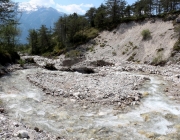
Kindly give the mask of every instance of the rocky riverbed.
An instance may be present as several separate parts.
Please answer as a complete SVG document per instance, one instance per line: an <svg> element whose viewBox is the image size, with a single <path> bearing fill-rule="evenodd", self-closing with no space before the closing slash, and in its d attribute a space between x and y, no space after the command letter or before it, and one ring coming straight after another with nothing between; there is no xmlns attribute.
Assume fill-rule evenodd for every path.
<svg viewBox="0 0 180 140"><path fill-rule="evenodd" d="M55 140L56 138L57 137L53 136L47 132L45 132L36 127L32 128L28 126L25 124L21 123L16 120L14 120L11 118L6 114L3 114L6 112L1 112L0 117L0 139L3 140L16 140L23 139L40 140Z"/></svg>
<svg viewBox="0 0 180 140"><path fill-rule="evenodd" d="M40 68L34 67L25 67L29 69L20 69L0 79L0 98L3 103L0 107L0 119L1 123L0 136L1 139L21 139L21 138L38 140L39 139L74 139L72 140L81 139L85 140L92 139L117 139L128 140L130 139L137 140L141 139L146 140L152 139L159 140L179 140L180 110L179 104L180 84L180 66L175 64L167 65L163 67L119 61L118 59L111 59L105 60L108 65L94 65L95 60L82 61L70 66L64 66L63 59L44 59L38 56L33 58ZM47 63L53 65L57 71L52 71L43 69ZM85 69L83 67L93 70L90 74L84 73Z"/></svg>
<svg viewBox="0 0 180 140"><path fill-rule="evenodd" d="M35 74L26 76L28 77L26 78L35 85L41 88L47 94L49 94L53 96L61 96L65 98L70 98L78 102L89 103L90 103L113 104L122 107L132 104L140 104L140 100L143 96L141 92L137 90L141 87L141 86L146 80L150 80L148 77L144 76L133 75L128 73L122 73L118 71L114 71L113 71L110 67L102 68L102 69L96 73L92 74L84 74L77 72L48 72L50 71L43 72L39 72Z"/></svg>

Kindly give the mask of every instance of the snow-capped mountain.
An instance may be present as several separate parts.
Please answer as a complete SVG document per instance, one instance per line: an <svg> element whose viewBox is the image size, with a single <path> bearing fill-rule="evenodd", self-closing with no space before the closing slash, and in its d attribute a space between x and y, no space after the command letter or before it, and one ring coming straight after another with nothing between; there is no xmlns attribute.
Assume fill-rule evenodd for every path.
<svg viewBox="0 0 180 140"><path fill-rule="evenodd" d="M22 12L26 11L27 12L37 11L39 6L37 5L33 5L29 3L19 3L19 5L17 6L19 6L18 10Z"/></svg>
<svg viewBox="0 0 180 140"><path fill-rule="evenodd" d="M47 28L53 28L54 24L60 17L65 15L65 13L60 12L55 9L51 7L43 7L32 5L24 5L23 3L23 6L19 6L20 16L20 21L19 19L20 24L19 27L21 31L21 35L19 41L21 43L27 43L28 30L31 29L39 29L41 25L46 25Z"/></svg>

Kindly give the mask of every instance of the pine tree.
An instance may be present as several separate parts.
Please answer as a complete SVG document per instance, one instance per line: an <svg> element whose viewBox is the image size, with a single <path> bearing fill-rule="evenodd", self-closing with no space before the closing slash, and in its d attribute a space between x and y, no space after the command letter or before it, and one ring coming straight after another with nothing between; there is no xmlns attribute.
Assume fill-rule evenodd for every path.
<svg viewBox="0 0 180 140"><path fill-rule="evenodd" d="M95 19L94 23L95 21L95 27L100 28L98 29L102 29L106 26L107 22L107 9L106 11L107 7L105 5L101 4L99 8L97 8L97 10L96 15L94 21Z"/></svg>
<svg viewBox="0 0 180 140"><path fill-rule="evenodd" d="M93 7L91 8L86 12L85 16L87 17L91 27L95 27L94 18L95 20L96 9L97 8Z"/></svg>
<svg viewBox="0 0 180 140"><path fill-rule="evenodd" d="M29 35L27 39L29 42L29 43L31 50L31 54L39 54L38 40L38 32L34 29L30 30L29 31Z"/></svg>
<svg viewBox="0 0 180 140"><path fill-rule="evenodd" d="M51 42L52 44L51 40L51 36L50 32L46 26L44 25L42 25L38 31L38 44L40 51L41 55L42 54L48 51L52 51L53 47L52 49Z"/></svg>
<svg viewBox="0 0 180 140"><path fill-rule="evenodd" d="M120 18L124 17L124 12L126 4L126 1L124 0L107 0L106 3L108 13L111 21L114 23L118 22L120 19Z"/></svg>

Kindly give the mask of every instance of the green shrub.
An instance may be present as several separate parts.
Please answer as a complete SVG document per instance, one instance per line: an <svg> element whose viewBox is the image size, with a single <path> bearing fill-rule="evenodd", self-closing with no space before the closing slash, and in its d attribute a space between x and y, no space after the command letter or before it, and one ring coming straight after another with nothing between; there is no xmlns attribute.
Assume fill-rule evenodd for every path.
<svg viewBox="0 0 180 140"><path fill-rule="evenodd" d="M76 50L72 50L68 52L65 54L65 57L70 58L76 58L82 56L82 53L80 51Z"/></svg>
<svg viewBox="0 0 180 140"><path fill-rule="evenodd" d="M115 64L108 62L107 62L103 60L96 60L98 61L94 61L90 63L91 65L96 66L102 67L105 66L111 66Z"/></svg>
<svg viewBox="0 0 180 140"><path fill-rule="evenodd" d="M24 59L20 59L19 61L18 59L18 63L19 63L21 67L23 67L25 63L25 60Z"/></svg>
<svg viewBox="0 0 180 140"><path fill-rule="evenodd" d="M105 47L105 44L101 44L100 47Z"/></svg>
<svg viewBox="0 0 180 140"><path fill-rule="evenodd" d="M180 50L180 39L174 44L173 49L173 50L179 52Z"/></svg>
<svg viewBox="0 0 180 140"><path fill-rule="evenodd" d="M136 54L137 53L133 53L127 60L128 61L134 61L134 57Z"/></svg>
<svg viewBox="0 0 180 140"><path fill-rule="evenodd" d="M167 61L162 59L162 55L157 55L159 56L155 57L151 63L151 65L156 65L154 66L161 65L161 66L165 65L166 62Z"/></svg>
<svg viewBox="0 0 180 140"><path fill-rule="evenodd" d="M69 67L73 66L73 65L78 63L82 61L84 59L78 58L74 58L72 59L67 59L62 62L63 66Z"/></svg>
<svg viewBox="0 0 180 140"><path fill-rule="evenodd" d="M151 34L149 30L150 29L146 29L142 31L141 34L143 38L143 40L146 40L151 38Z"/></svg>
<svg viewBox="0 0 180 140"><path fill-rule="evenodd" d="M42 56L47 57L51 57L52 56L51 52L46 52L42 54Z"/></svg>
<svg viewBox="0 0 180 140"><path fill-rule="evenodd" d="M134 56L130 56L127 60L128 61L133 61L134 60Z"/></svg>
<svg viewBox="0 0 180 140"><path fill-rule="evenodd" d="M138 48L137 46L134 46L133 49L134 50Z"/></svg>
<svg viewBox="0 0 180 140"><path fill-rule="evenodd" d="M133 46L133 42L130 42L129 40L129 45Z"/></svg>
<svg viewBox="0 0 180 140"><path fill-rule="evenodd" d="M95 28L91 28L89 29L85 32L85 36L86 35L88 40L92 39L98 36L99 31Z"/></svg>
<svg viewBox="0 0 180 140"><path fill-rule="evenodd" d="M176 26L175 24L174 31L177 33L179 33L180 29L180 25L178 23Z"/></svg>
<svg viewBox="0 0 180 140"><path fill-rule="evenodd" d="M75 34L73 38L73 42L75 43L84 42L87 40L87 36L83 34L80 32L79 32Z"/></svg>
<svg viewBox="0 0 180 140"><path fill-rule="evenodd" d="M94 48L94 46L91 47L87 49L91 52L95 51Z"/></svg>
<svg viewBox="0 0 180 140"><path fill-rule="evenodd" d="M157 49L157 52L160 52L164 50L164 48L161 48Z"/></svg>

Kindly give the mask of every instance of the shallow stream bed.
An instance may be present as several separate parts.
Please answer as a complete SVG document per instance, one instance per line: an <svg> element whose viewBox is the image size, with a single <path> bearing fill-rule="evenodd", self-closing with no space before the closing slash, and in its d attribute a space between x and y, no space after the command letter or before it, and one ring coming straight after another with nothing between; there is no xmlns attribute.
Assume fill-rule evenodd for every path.
<svg viewBox="0 0 180 140"><path fill-rule="evenodd" d="M180 140L180 105L174 101L165 96L164 92L164 88L169 84L160 77L153 75L149 76L150 80L144 84L141 90L142 93L147 94L142 100L140 105L134 107L128 111L123 111L111 106L104 106L100 104L94 104L90 106L82 106L71 99L65 98L67 104L63 104L59 98L48 95L46 95L37 87L28 82L25 75L35 73L43 70L39 68L37 69L33 69L19 70L1 78L0 79L0 98L5 104L8 115L12 118L24 123L33 128L37 127L42 130L49 132L58 137L69 139L74 139L86 140L90 139L105 140L147 140L151 139L162 140Z"/></svg>

